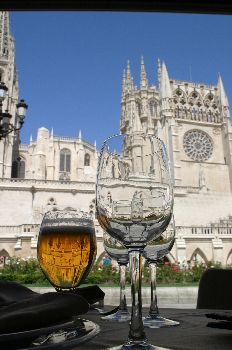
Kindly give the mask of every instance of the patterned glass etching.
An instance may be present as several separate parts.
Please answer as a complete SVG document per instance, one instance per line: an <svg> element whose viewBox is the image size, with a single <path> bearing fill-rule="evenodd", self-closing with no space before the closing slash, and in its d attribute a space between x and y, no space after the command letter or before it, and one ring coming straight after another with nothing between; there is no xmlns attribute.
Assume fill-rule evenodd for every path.
<svg viewBox="0 0 232 350"><path fill-rule="evenodd" d="M213 150L213 144L212 140L207 133L204 132L200 130L191 130L187 132L186 132L184 136L183 143L184 149L187 155L192 159L196 161L201 162L208 160L212 154Z"/></svg>

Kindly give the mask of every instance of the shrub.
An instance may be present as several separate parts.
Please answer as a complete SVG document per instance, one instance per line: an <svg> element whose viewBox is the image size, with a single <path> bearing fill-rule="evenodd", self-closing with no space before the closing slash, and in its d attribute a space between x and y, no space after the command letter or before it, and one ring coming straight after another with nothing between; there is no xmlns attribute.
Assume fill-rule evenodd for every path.
<svg viewBox="0 0 232 350"><path fill-rule="evenodd" d="M46 279L39 266L38 260L34 258L24 259L16 257L11 257L8 261L6 265L1 269L0 274L0 279L2 280L6 280L15 281L26 284L31 284L41 282L39 283L43 283L47 280Z"/></svg>
<svg viewBox="0 0 232 350"><path fill-rule="evenodd" d="M33 258L27 259L23 259L16 257L11 257L4 268L0 270L0 280L17 281L24 284L36 284L50 286L50 284L46 279L39 266L37 259ZM207 266L202 264L196 264L195 266L182 268L177 264L162 263L157 266L157 284L194 283L199 282L202 274L208 267L221 267L221 265L209 263ZM109 266L101 266L97 261L91 271L83 283L84 284L119 285L119 273L117 269L111 265ZM149 268L146 263L143 269L143 284L149 284ZM126 281L130 284L130 276L127 268Z"/></svg>

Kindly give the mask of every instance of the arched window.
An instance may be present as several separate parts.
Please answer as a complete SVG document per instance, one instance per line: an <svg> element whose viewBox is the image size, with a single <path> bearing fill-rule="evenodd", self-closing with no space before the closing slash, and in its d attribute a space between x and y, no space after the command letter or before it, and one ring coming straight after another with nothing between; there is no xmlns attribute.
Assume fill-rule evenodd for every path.
<svg viewBox="0 0 232 350"><path fill-rule="evenodd" d="M90 155L87 153L86 152L84 159L84 166L90 166Z"/></svg>
<svg viewBox="0 0 232 350"><path fill-rule="evenodd" d="M0 82L3 82L4 80L4 70L0 68Z"/></svg>
<svg viewBox="0 0 232 350"><path fill-rule="evenodd" d="M192 254L190 261L192 266L195 266L200 264L207 265L208 261L205 255L201 250L202 249L197 248Z"/></svg>
<svg viewBox="0 0 232 350"><path fill-rule="evenodd" d="M232 264L232 251L231 249L227 257L226 265L227 265L231 266Z"/></svg>
<svg viewBox="0 0 232 350"><path fill-rule="evenodd" d="M136 101L136 110L139 116L141 115L142 111L142 107L140 101Z"/></svg>
<svg viewBox="0 0 232 350"><path fill-rule="evenodd" d="M12 166L11 177L14 178L25 178L25 161L19 157L18 159L12 162Z"/></svg>
<svg viewBox="0 0 232 350"><path fill-rule="evenodd" d="M0 252L0 267L4 267L6 263L6 262L10 257L9 253L4 249L3 248Z"/></svg>
<svg viewBox="0 0 232 350"><path fill-rule="evenodd" d="M71 168L71 153L69 149L68 149L65 148L60 151L60 172L70 172Z"/></svg>
<svg viewBox="0 0 232 350"><path fill-rule="evenodd" d="M154 100L150 100L152 101L149 101L149 110L150 116L155 117L157 114L157 105L155 101Z"/></svg>

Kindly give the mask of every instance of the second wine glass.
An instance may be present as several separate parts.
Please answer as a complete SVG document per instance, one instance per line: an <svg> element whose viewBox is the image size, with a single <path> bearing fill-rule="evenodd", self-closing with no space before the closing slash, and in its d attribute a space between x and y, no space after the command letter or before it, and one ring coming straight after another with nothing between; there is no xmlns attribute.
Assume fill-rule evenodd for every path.
<svg viewBox="0 0 232 350"><path fill-rule="evenodd" d="M129 258L128 251L121 243L109 235L105 231L103 234L104 248L109 257L117 261L119 267L120 283L120 299L119 306L117 311L111 314L101 317L102 319L107 320L121 322L129 321L131 317L127 307L125 286L126 282L126 268L129 262Z"/></svg>
<svg viewBox="0 0 232 350"><path fill-rule="evenodd" d="M157 266L157 262L168 254L171 250L174 244L175 240L175 229L174 218L172 218L171 222L166 231L157 239L150 241L145 248L143 252L143 257L147 260L149 267L150 281L151 295L151 299L150 304L149 313L143 320L144 326L151 328L155 328L168 327L176 326L180 324L178 321L171 320L164 317L160 315L158 306L157 302L156 279Z"/></svg>

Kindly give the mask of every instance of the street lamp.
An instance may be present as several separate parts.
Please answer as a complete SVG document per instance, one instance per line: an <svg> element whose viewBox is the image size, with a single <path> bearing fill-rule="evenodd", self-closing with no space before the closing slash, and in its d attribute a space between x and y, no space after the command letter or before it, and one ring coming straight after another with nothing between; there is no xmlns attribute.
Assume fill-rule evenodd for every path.
<svg viewBox="0 0 232 350"><path fill-rule="evenodd" d="M6 138L7 135L13 131L18 131L22 128L26 114L26 111L28 107L24 100L21 100L17 103L16 108L16 120L15 125L9 122L12 117L12 115L6 109L4 113L3 110L3 101L6 97L8 89L6 85L2 82L0 82L0 140L4 138Z"/></svg>

